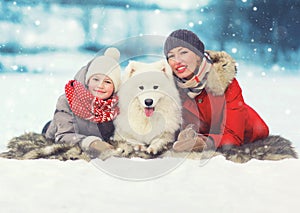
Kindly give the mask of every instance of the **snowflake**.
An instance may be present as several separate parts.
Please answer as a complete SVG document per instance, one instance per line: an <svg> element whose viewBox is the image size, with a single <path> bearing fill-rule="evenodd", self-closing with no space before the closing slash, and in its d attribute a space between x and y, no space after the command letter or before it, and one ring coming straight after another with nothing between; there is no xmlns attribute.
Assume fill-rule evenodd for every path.
<svg viewBox="0 0 300 213"><path fill-rule="evenodd" d="M233 53L237 53L237 48L232 48L231 52Z"/></svg>
<svg viewBox="0 0 300 213"><path fill-rule="evenodd" d="M12 65L11 67L15 72L18 68L18 66L16 65Z"/></svg>
<svg viewBox="0 0 300 213"><path fill-rule="evenodd" d="M92 25L93 29L97 29L98 27L98 25L99 24L95 23Z"/></svg>
<svg viewBox="0 0 300 213"><path fill-rule="evenodd" d="M191 21L188 25L190 26L188 27L194 27L194 23L192 22Z"/></svg>
<svg viewBox="0 0 300 213"><path fill-rule="evenodd" d="M160 12L159 8L158 10L157 8L154 12L155 14L159 14Z"/></svg>
<svg viewBox="0 0 300 213"><path fill-rule="evenodd" d="M38 20L36 20L35 23L36 26L39 26L41 22Z"/></svg>

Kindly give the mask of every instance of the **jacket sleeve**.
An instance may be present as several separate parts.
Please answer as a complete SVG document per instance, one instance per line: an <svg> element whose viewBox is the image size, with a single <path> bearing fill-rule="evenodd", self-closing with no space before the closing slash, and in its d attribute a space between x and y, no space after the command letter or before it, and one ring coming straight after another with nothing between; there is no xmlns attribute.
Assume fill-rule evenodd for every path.
<svg viewBox="0 0 300 213"><path fill-rule="evenodd" d="M57 102L56 109L53 119L49 128L46 133L46 137L48 138L52 138L56 141L54 142L62 143L66 143L72 145L79 144L84 150L88 149L89 146L93 141L98 140L102 140L102 139L95 136L88 136L80 134L79 135L78 126L76 120L70 108L67 100L64 94L63 96L60 96Z"/></svg>
<svg viewBox="0 0 300 213"><path fill-rule="evenodd" d="M234 81L227 89L225 94L226 104L224 110L223 117L221 121L221 130L220 134L211 134L209 135L214 141L216 147L220 147L224 145L238 145L238 146L242 144L244 140L244 135L247 116L246 110L244 106L245 104L242 96L242 92L240 87L237 82L238 81Z"/></svg>

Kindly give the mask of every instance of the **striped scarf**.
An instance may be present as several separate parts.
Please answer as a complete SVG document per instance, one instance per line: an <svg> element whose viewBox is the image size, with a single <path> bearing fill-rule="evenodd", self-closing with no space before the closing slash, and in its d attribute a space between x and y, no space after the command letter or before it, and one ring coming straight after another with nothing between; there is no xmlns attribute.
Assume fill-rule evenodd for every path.
<svg viewBox="0 0 300 213"><path fill-rule="evenodd" d="M84 119L97 123L107 122L113 120L117 116L119 112L119 108L117 106L118 101L118 97L115 95L108 99L104 100L92 95L85 87L84 85L79 82L75 80L70 80L65 87L65 93L70 107L73 113L77 116Z"/></svg>
<svg viewBox="0 0 300 213"><path fill-rule="evenodd" d="M191 98L195 98L196 96L200 94L205 87L207 80L208 75L210 70L212 66L212 63L209 62L206 57L204 57L201 64L200 65L199 70L195 72L194 77L188 80L178 78L176 75L175 77L178 86L186 91L188 96Z"/></svg>

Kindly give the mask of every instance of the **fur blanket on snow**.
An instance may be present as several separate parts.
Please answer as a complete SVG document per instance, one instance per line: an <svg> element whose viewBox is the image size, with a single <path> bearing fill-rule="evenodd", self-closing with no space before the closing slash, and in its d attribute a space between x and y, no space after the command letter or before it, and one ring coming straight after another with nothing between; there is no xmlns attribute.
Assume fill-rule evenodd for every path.
<svg viewBox="0 0 300 213"><path fill-rule="evenodd" d="M201 159L208 159L218 155L223 155L228 160L238 163L245 163L252 159L265 160L280 160L288 158L299 158L290 141L280 136L270 136L263 140L259 140L253 143L245 144L239 147L233 147L227 151L221 150L206 150L202 152L184 152L178 153L170 150L166 152L153 156L144 154L130 154L124 153L119 157L133 158L131 157L152 158L163 158L172 157L176 158L181 157L198 160ZM47 159L56 159L64 161L69 160L78 160L80 159L88 161L95 157L82 151L78 145L72 146L64 144L58 143L48 140L41 134L30 132L32 133L26 133L18 137L11 139L7 145L8 151L0 153L0 157L4 158L24 160L27 159L38 159L42 158ZM116 148L122 145L121 143L113 142L112 143Z"/></svg>

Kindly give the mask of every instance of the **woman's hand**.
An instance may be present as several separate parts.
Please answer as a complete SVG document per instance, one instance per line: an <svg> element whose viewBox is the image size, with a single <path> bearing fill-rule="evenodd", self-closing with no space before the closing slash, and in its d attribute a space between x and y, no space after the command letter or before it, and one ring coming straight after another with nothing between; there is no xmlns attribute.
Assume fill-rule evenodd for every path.
<svg viewBox="0 0 300 213"><path fill-rule="evenodd" d="M92 150L90 151L94 151L97 152L99 154L104 152L105 151L114 149L114 147L108 143L100 140L96 140L92 142L89 147Z"/></svg>
<svg viewBox="0 0 300 213"><path fill-rule="evenodd" d="M177 152L188 151L197 151L199 152L210 147L213 143L208 137L198 134L193 128L193 126L187 126L186 128L179 133L177 141L173 144L173 150ZM209 142L209 146L208 144Z"/></svg>
<svg viewBox="0 0 300 213"><path fill-rule="evenodd" d="M197 136L197 138L187 139L183 140L179 140L174 143L173 146L174 151L178 152L187 151L203 151L207 146L206 142L200 137Z"/></svg>

